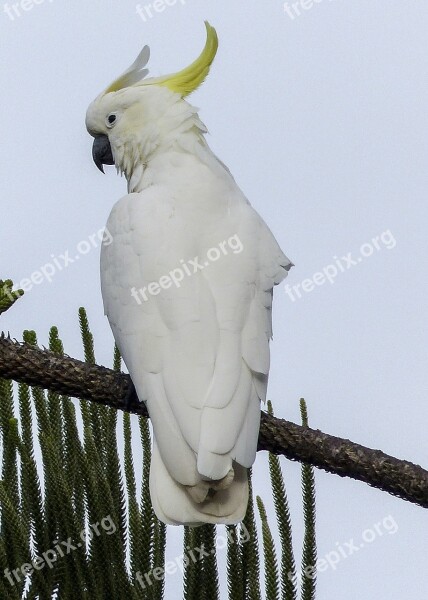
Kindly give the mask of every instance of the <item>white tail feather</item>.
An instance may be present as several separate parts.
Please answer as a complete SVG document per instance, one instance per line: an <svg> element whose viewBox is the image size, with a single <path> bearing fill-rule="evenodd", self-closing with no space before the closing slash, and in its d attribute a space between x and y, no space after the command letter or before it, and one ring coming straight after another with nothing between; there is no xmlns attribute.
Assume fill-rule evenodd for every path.
<svg viewBox="0 0 428 600"><path fill-rule="evenodd" d="M232 524L242 521L245 515L248 499L248 485L247 470L236 463L233 466L233 480L226 489L221 489L225 482L216 482L211 485L206 480L190 488L177 483L170 475L163 462L155 439L154 441L150 477L150 492L153 506L155 513L159 519L168 524L197 526L207 523L215 524L219 523ZM225 479L230 478L228 473ZM217 490L213 490L216 486Z"/></svg>

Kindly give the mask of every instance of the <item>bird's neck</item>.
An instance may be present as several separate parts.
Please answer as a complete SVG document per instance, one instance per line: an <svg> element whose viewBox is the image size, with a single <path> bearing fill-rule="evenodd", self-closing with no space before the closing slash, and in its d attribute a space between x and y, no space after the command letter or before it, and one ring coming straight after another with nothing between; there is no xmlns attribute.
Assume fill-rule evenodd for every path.
<svg viewBox="0 0 428 600"><path fill-rule="evenodd" d="M147 140L140 155L140 159L128 174L126 173L128 184L128 192L140 192L153 185L171 185L176 189L181 188L187 190L197 187L202 180L205 186L213 183L219 179L228 180L229 184L234 183L230 172L213 153L206 142L203 131L200 126L193 125L164 136L155 145Z"/></svg>

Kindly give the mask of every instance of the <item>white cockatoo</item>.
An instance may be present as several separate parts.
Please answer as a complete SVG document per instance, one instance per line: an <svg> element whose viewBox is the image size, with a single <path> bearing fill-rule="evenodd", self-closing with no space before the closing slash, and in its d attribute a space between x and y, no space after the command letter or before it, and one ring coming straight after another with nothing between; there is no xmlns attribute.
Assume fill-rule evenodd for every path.
<svg viewBox="0 0 428 600"><path fill-rule="evenodd" d="M260 401L265 401L269 367L272 290L285 277L292 264L282 252L268 227L248 202L225 165L211 151L204 137L207 131L196 110L184 99L205 80L217 51L218 41L215 29L206 22L207 42L199 58L183 71L163 77L146 78L149 49L145 46L133 64L88 106L86 128L94 138L93 157L97 166L113 164L127 179L129 192L114 205L106 226L112 243L103 245L101 259L101 282L104 305L113 333L140 400L146 402L153 427L154 441L150 474L150 492L155 514L166 524L237 523L244 518L248 500L247 470L255 461L260 420Z"/></svg>

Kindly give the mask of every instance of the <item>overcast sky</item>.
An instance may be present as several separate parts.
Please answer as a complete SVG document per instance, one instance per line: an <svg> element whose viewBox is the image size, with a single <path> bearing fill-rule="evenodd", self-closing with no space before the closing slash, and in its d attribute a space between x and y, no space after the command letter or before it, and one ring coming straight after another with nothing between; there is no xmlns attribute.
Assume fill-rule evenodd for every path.
<svg viewBox="0 0 428 600"><path fill-rule="evenodd" d="M91 140L84 127L85 110L92 99L132 62L144 43L151 46L150 74L163 75L188 65L199 53L205 41L204 18L216 27L221 45L207 82L190 98L210 132L208 143L228 166L255 209L261 214L296 267L274 294L274 337L269 393L279 416L298 422L298 397L307 398L311 426L427 467L428 375L427 113L428 5L425 0L317 0L255 2L184 0L135 4L135 0L108 1L23 0L0 5L1 65L0 104L2 108L0 156L2 168L0 277L20 282L45 266L43 278L1 319L1 327L20 339L23 328L35 329L45 345L49 326L58 325L67 353L82 358L77 316L78 306L86 306L94 333L98 363L111 365L113 340L102 306L99 279L99 242L97 236L116 200L126 192L126 183L110 167L103 178L91 161ZM428 591L428 519L424 510L355 481L316 471L319 557L344 549L339 562L318 575L318 600L348 599L426 600ZM299 559L302 536L302 518L299 465L283 461ZM266 457L259 453L255 469L255 489L266 501L272 517ZM180 553L180 529L169 528L168 560ZM167 577L167 599L178 598L179 577ZM351 539L359 550L349 550ZM65 266L66 254L74 260Z"/></svg>

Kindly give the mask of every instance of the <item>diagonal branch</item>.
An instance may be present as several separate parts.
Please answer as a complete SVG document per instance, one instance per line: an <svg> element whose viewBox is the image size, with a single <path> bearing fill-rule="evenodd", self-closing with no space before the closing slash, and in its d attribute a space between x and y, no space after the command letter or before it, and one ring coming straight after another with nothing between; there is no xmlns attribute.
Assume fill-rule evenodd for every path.
<svg viewBox="0 0 428 600"><path fill-rule="evenodd" d="M415 464L389 456L380 451L367 448L347 440L336 437L262 413L258 450L266 450L293 460L307 463L343 477L356 479L413 503L428 508L428 471ZM132 396L132 383L129 376L101 366L91 365L69 357L63 357L24 343L19 343L2 334L0 338L0 377L21 382L85 400L95 402L142 416L149 417L145 405Z"/></svg>

